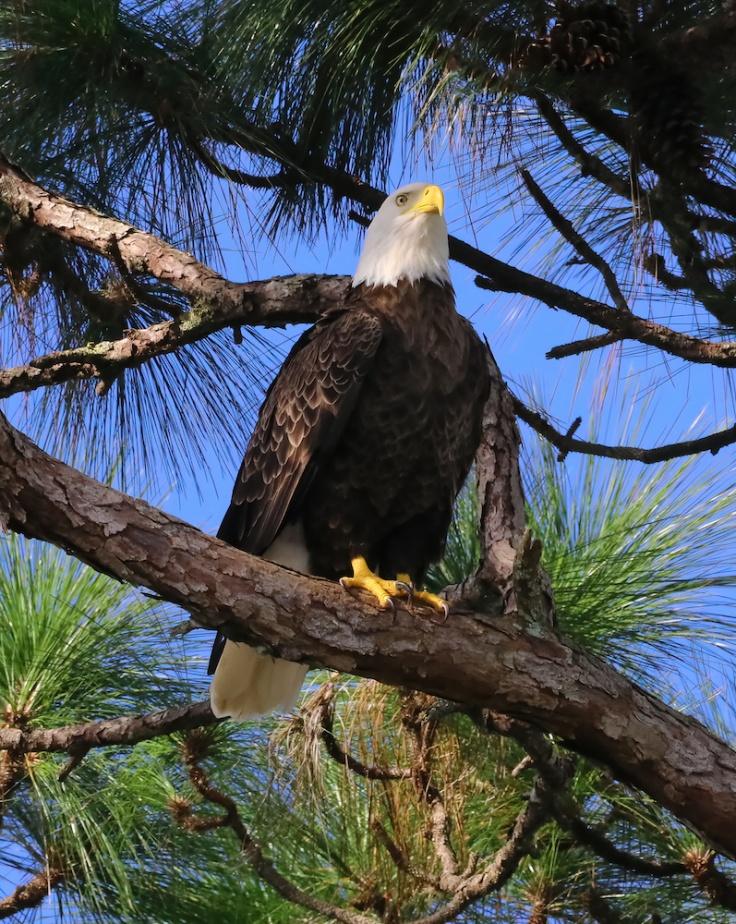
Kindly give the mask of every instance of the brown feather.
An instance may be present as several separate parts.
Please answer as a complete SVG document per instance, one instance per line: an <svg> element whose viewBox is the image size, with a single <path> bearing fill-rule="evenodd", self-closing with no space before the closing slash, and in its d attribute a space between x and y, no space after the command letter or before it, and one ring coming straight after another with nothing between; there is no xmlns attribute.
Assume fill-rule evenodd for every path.
<svg viewBox="0 0 736 924"><path fill-rule="evenodd" d="M299 520L303 526L313 574L334 578L350 572L351 557L361 554L386 578L405 571L420 583L429 565L442 554L455 498L466 477L480 439L482 412L489 388L485 349L469 323L456 312L452 287L421 280L417 283L354 289L345 307L329 314L299 339L268 392L235 485L232 501L218 534L220 538L255 554L263 554L287 522Z"/></svg>

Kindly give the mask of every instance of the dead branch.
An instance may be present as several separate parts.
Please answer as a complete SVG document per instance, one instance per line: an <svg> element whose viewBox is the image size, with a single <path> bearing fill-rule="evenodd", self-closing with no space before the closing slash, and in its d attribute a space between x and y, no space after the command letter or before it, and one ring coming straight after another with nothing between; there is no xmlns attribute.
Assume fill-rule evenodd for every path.
<svg viewBox="0 0 736 924"><path fill-rule="evenodd" d="M374 765L366 765L346 751L339 743L334 732L334 686L330 683L324 684L315 703L317 723L321 733L321 739L329 756L335 761L354 773L370 780L390 780L409 779L412 774L411 768L391 767L382 767Z"/></svg>
<svg viewBox="0 0 736 924"><path fill-rule="evenodd" d="M582 353L605 347L619 342L623 339L620 335L613 333L606 333L585 338L551 348L546 354L546 358L551 359L560 359L582 354Z"/></svg>
<svg viewBox="0 0 736 924"><path fill-rule="evenodd" d="M303 891L279 872L271 860L265 856L260 845L247 828L233 799L216 788L201 765L201 742L188 736L183 745L183 759L192 785L205 801L222 809L222 813L213 817L186 821L190 813L180 799L180 806L174 808L175 817L183 818L186 828L203 831L226 827L232 830L238 841L242 854L261 878L275 889L285 899L332 920L348 924L377 924L377 919L347 909L334 906Z"/></svg>

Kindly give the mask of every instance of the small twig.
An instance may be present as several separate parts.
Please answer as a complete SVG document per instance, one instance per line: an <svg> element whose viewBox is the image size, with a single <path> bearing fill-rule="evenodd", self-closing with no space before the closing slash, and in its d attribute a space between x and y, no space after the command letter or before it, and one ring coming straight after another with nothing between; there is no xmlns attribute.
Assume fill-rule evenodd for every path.
<svg viewBox="0 0 736 924"><path fill-rule="evenodd" d="M497 284L491 279L484 276L479 275L475 277L474 282L477 287L486 291L497 292L501 290Z"/></svg>
<svg viewBox="0 0 736 924"><path fill-rule="evenodd" d="M565 438L569 440L572 438L582 423L582 417L578 416L572 422L565 434ZM561 449L557 458L558 463L563 463L570 451L566 449Z"/></svg>
<svg viewBox="0 0 736 924"><path fill-rule="evenodd" d="M221 179L225 179L233 183L259 189L271 189L294 185L295 180L293 171L283 170L275 174L265 175L252 174L226 165L207 150L203 143L191 133L187 133L187 145L209 172Z"/></svg>
<svg viewBox="0 0 736 924"><path fill-rule="evenodd" d="M201 737L188 736L183 745L183 758L191 783L204 800L223 809L223 813L212 818L203 819L203 830L226 827L232 830L238 841L241 852L251 865L256 873L285 899L342 924L377 924L376 919L328 903L305 892L281 874L270 859L265 856L260 845L252 835L243 821L236 804L232 798L216 788L201 765L201 761L207 754L208 742Z"/></svg>
<svg viewBox="0 0 736 924"><path fill-rule="evenodd" d="M70 750L70 757L59 772L58 777L58 782L65 782L74 769L80 765L91 749L92 745L83 745Z"/></svg>
<svg viewBox="0 0 736 924"><path fill-rule="evenodd" d="M367 779L374 780L397 780L410 778L412 774L411 768L389 767L382 767L374 765L366 765L350 754L340 745L334 733L334 685L329 683L323 686L315 703L317 725L320 729L321 737L329 756L336 762L341 764L354 773Z"/></svg>
<svg viewBox="0 0 736 924"><path fill-rule="evenodd" d="M593 249L572 223L557 209L533 178L528 170L522 168L520 172L527 189L554 227L583 258L600 273L615 305L621 311L629 312L629 306L621 290L616 276L609 263Z"/></svg>
<svg viewBox="0 0 736 924"><path fill-rule="evenodd" d="M523 757L511 771L511 778L517 778L526 770L534 766L534 759L528 754Z"/></svg>
<svg viewBox="0 0 736 924"><path fill-rule="evenodd" d="M578 355L582 353L605 347L622 341L623 337L619 334L611 332L593 336L571 342L551 348L546 354L546 358L551 359L560 359Z"/></svg>
<svg viewBox="0 0 736 924"><path fill-rule="evenodd" d="M689 285L685 279L667 270L665 260L661 254L655 253L650 253L643 259L643 267L659 282L669 290L675 292L688 289Z"/></svg>
<svg viewBox="0 0 736 924"><path fill-rule="evenodd" d="M192 618L189 618L181 621L172 627L169 633L172 638L184 635L203 627Z"/></svg>

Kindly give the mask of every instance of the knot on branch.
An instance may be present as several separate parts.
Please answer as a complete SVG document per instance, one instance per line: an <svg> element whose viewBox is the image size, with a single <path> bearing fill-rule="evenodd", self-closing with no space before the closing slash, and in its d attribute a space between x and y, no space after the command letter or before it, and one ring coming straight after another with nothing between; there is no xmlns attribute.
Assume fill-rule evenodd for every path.
<svg viewBox="0 0 736 924"><path fill-rule="evenodd" d="M541 541L533 536L530 530L526 528L521 545L516 554L513 571L513 586L516 609L528 629L554 630L556 626L552 587L550 579L540 563L543 549Z"/></svg>

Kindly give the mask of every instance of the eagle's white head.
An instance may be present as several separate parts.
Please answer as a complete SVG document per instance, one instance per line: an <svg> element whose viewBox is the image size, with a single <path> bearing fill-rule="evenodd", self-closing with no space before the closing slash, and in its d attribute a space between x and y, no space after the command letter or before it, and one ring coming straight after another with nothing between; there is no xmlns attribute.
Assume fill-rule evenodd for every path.
<svg viewBox="0 0 736 924"><path fill-rule="evenodd" d="M369 286L394 285L402 278L412 282L424 278L440 283L449 282L449 261L448 232L444 214L444 194L439 186L423 183L414 183L402 187L387 197L376 214L367 231L363 249L353 280L354 287L362 283Z"/></svg>

